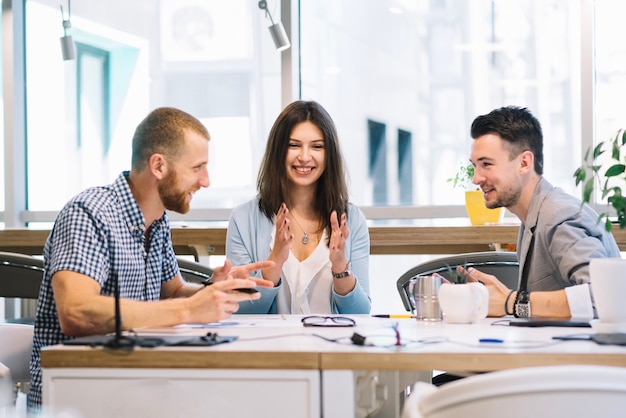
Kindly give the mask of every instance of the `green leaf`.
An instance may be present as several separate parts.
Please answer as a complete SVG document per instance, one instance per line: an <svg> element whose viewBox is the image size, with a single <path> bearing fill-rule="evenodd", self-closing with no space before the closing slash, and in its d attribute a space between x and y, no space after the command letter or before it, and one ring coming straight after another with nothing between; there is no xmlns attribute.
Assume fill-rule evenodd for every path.
<svg viewBox="0 0 626 418"><path fill-rule="evenodd" d="M600 142L585 151L583 164L574 171L575 186L582 185L582 204L591 202L596 191L601 195L601 200L605 200L612 208L611 212L598 215L598 223L603 222L606 230L611 231L613 223L619 224L620 228L626 228L626 197L622 193L622 187L626 182L626 150L622 151L626 144L626 129L618 129L609 140ZM617 222L615 222L615 212L617 216Z"/></svg>
<svg viewBox="0 0 626 418"><path fill-rule="evenodd" d="M454 176L446 180L452 183L453 188L459 188L466 189L469 184L473 181L474 171L474 165L471 163L459 166Z"/></svg>
<svg viewBox="0 0 626 418"><path fill-rule="evenodd" d="M594 149L593 154L593 160L595 160L604 152L602 149L604 145L604 142L600 142Z"/></svg>
<svg viewBox="0 0 626 418"><path fill-rule="evenodd" d="M577 185L585 181L586 177L586 170L581 167L577 169L574 174L575 180L575 184Z"/></svg>
<svg viewBox="0 0 626 418"><path fill-rule="evenodd" d="M583 201L589 203L591 199L591 196L593 192L594 188L594 183L593 178L587 181L584 186L583 191Z"/></svg>
<svg viewBox="0 0 626 418"><path fill-rule="evenodd" d="M611 151L611 158L614 160L619 161L620 159L620 146L617 141L613 141Z"/></svg>
<svg viewBox="0 0 626 418"><path fill-rule="evenodd" d="M614 164L605 172L605 176L608 177L612 177L617 176L621 174L626 170L626 166L623 164Z"/></svg>

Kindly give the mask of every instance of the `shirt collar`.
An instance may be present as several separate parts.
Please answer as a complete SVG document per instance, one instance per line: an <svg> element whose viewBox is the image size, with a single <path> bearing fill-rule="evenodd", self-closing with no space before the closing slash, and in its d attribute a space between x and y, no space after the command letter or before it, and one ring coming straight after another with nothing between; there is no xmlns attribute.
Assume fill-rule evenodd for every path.
<svg viewBox="0 0 626 418"><path fill-rule="evenodd" d="M128 226L131 231L136 234L144 234L146 230L145 219L128 183L129 171L123 171L114 182L113 187L121 203L121 207L123 215ZM154 222L153 228L157 228L167 222L166 212L164 212L161 218Z"/></svg>

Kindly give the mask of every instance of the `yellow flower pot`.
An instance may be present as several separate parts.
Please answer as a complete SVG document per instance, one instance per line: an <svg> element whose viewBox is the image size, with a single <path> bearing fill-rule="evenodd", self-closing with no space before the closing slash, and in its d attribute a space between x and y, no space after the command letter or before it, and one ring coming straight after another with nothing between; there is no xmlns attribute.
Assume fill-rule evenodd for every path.
<svg viewBox="0 0 626 418"><path fill-rule="evenodd" d="M485 205L482 191L478 190L466 191L465 194L466 209L472 225L477 226L479 225L494 224L501 222L504 215L504 208L489 209Z"/></svg>

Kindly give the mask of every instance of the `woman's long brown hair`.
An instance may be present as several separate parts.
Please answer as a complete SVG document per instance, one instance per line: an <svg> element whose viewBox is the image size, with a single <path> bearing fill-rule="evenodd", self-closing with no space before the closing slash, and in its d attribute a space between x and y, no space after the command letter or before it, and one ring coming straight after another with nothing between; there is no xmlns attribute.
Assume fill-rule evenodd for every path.
<svg viewBox="0 0 626 418"><path fill-rule="evenodd" d="M276 120L270 132L257 180L257 184L260 209L268 219L273 219L283 202L290 206L288 199L289 193L292 186L287 177L285 161L292 131L297 124L308 121L317 126L323 134L325 154L325 168L323 173L317 181L314 199L315 211L319 217L321 227L317 232L326 229L328 240L331 234L330 215L333 210L337 211L338 217L347 212L349 199L346 178L347 174L344 169L345 165L340 147L336 128L332 119L325 109L315 101L296 101L285 107Z"/></svg>

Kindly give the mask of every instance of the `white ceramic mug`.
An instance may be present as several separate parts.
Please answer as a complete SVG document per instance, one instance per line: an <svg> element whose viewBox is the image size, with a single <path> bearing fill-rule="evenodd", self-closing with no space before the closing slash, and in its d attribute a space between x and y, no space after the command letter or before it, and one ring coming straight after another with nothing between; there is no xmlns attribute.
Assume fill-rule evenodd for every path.
<svg viewBox="0 0 626 418"><path fill-rule="evenodd" d="M590 260L590 273L591 289L593 296L598 317L601 323L626 324L626 304L624 298L626 294L626 260L617 258L599 258Z"/></svg>
<svg viewBox="0 0 626 418"><path fill-rule="evenodd" d="M452 323L463 324L476 322L485 318L488 314L489 296L487 288L481 283L472 282L472 283L459 284L445 283L440 286L438 297L440 306L443 313L444 321L448 323Z"/></svg>

